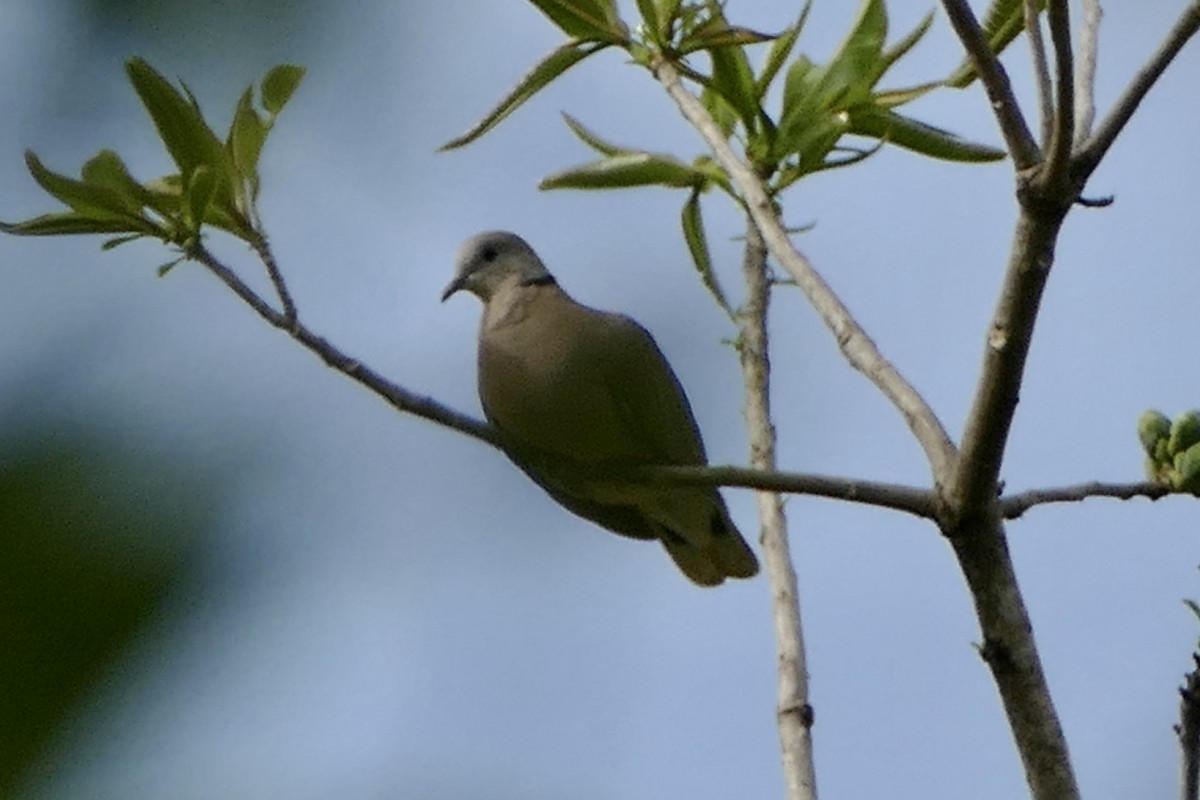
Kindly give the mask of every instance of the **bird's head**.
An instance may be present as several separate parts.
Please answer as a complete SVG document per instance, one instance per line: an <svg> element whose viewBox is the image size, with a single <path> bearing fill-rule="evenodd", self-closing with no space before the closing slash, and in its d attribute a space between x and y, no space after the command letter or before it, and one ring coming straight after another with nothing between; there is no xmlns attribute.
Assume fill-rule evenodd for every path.
<svg viewBox="0 0 1200 800"><path fill-rule="evenodd" d="M535 251L521 238L512 232L492 231L475 235L461 245L456 254L455 277L445 289L442 295L443 302L458 291L465 289L480 297L485 303L503 286L512 283L529 285L554 281Z"/></svg>

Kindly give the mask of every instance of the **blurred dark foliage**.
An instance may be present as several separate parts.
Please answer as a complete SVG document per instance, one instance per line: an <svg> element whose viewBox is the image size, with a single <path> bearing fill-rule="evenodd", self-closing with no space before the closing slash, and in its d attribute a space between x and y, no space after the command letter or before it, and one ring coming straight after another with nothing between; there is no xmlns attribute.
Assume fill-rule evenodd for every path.
<svg viewBox="0 0 1200 800"><path fill-rule="evenodd" d="M102 679L128 645L155 620L162 605L188 566L188 556L208 525L220 487L209 472L138 443L110 440L89 431L44 426L11 438L0 435L0 797L10 796L17 782L68 718L73 705Z"/></svg>

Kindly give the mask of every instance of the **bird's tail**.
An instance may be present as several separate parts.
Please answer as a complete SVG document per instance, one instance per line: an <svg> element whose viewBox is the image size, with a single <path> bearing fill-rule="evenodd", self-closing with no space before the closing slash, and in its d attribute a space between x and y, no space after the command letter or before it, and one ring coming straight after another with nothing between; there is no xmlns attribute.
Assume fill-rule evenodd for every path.
<svg viewBox="0 0 1200 800"><path fill-rule="evenodd" d="M739 578L750 578L758 573L759 567L756 556L727 515L714 516L712 536L702 548L680 536L669 533L661 537L664 547L682 572L695 583L701 586L719 586L726 577Z"/></svg>

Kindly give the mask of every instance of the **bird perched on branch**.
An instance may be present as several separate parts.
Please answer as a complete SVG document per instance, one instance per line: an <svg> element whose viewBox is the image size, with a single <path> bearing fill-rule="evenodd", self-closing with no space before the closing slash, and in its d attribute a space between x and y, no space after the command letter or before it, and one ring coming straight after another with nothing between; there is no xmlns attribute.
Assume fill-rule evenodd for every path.
<svg viewBox="0 0 1200 800"><path fill-rule="evenodd" d="M603 478L606 468L616 473L623 467L707 464L700 432L680 383L649 333L629 317L598 311L577 303L561 289L532 248L515 233L486 231L467 240L458 250L455 277L442 294L443 301L464 288L485 303L478 344L478 390L486 419L501 432L507 455L554 499L570 511L625 537L660 541L683 573L700 586L716 586L727 577L748 578L758 573L757 559L731 520L726 505L715 487L638 483Z"/></svg>

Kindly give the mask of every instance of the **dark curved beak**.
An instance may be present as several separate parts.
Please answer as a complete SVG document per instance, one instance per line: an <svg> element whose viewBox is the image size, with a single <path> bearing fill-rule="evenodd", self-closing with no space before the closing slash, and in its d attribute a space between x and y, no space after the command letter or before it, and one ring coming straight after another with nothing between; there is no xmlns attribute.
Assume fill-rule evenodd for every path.
<svg viewBox="0 0 1200 800"><path fill-rule="evenodd" d="M464 288L466 280L464 276L458 276L446 286L441 296L441 301L444 302L454 294Z"/></svg>

